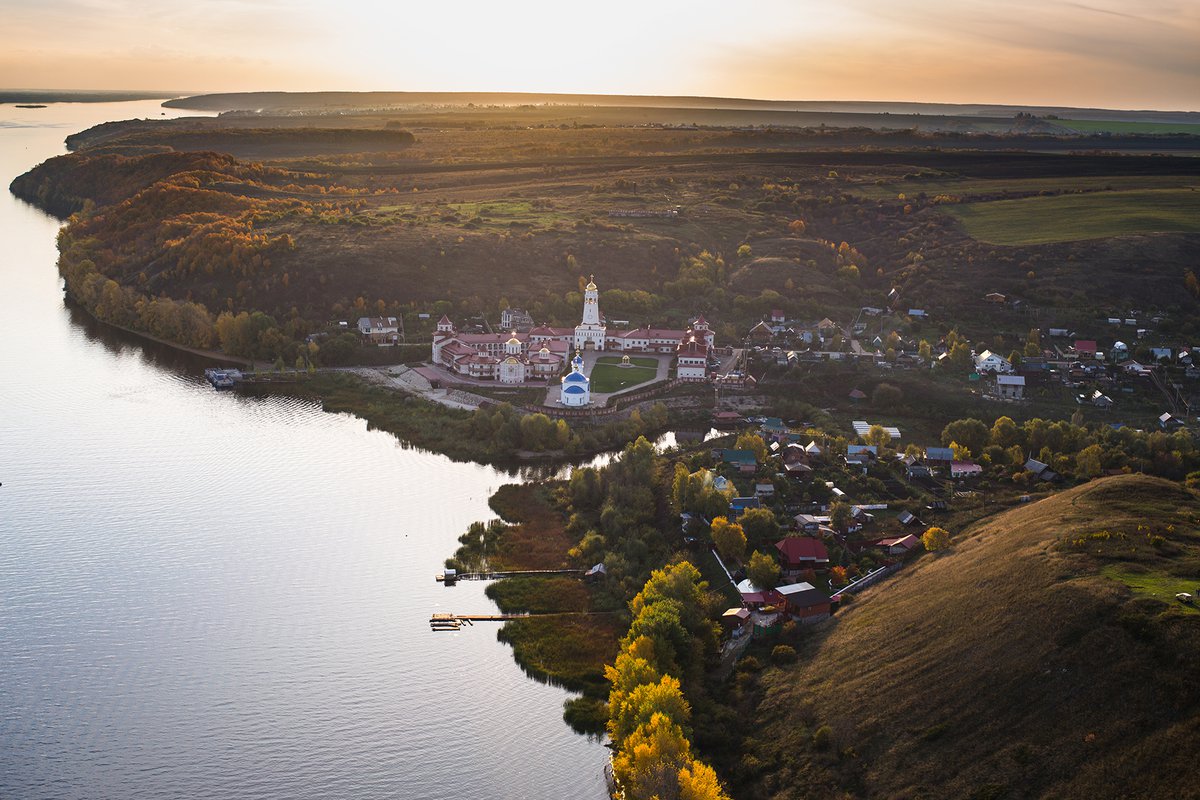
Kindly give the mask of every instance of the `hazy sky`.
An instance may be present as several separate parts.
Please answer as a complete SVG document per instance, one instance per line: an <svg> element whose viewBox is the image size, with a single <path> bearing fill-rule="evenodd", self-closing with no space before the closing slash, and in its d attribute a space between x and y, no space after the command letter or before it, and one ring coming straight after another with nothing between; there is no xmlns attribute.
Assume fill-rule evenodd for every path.
<svg viewBox="0 0 1200 800"><path fill-rule="evenodd" d="M782 99L823 99L1006 103L1200 110L1200 0L723 0L608 0L596 3L486 0L369 2L345 0L0 0L0 88L104 88L206 91L339 89L350 90L482 90L714 95Z"/></svg>

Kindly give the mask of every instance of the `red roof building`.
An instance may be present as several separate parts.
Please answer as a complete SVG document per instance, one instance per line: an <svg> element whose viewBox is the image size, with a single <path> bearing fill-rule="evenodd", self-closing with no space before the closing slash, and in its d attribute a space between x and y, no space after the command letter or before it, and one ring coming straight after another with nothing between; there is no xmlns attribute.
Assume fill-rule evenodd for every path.
<svg viewBox="0 0 1200 800"><path fill-rule="evenodd" d="M784 570L793 571L808 569L827 569L829 564L828 552L824 543L817 539L806 536L789 536L776 543L776 547L779 552L782 566Z"/></svg>

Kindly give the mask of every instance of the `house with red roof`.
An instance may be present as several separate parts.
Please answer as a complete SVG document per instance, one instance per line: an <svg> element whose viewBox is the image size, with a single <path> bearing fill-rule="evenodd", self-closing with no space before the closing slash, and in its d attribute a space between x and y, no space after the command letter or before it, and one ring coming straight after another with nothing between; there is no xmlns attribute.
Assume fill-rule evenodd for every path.
<svg viewBox="0 0 1200 800"><path fill-rule="evenodd" d="M782 570L785 576L793 577L797 574L810 569L816 571L829 569L828 551L824 543L818 539L806 536L788 536L776 543Z"/></svg>
<svg viewBox="0 0 1200 800"><path fill-rule="evenodd" d="M894 555L902 555L910 552L921 544L921 540L912 534L901 537L894 537L882 539L875 542L874 546L878 548L883 549L886 553Z"/></svg>

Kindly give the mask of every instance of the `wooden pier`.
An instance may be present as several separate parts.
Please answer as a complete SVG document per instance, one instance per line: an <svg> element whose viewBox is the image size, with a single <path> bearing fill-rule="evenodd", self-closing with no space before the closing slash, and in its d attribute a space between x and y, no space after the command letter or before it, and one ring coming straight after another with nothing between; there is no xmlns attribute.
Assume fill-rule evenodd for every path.
<svg viewBox="0 0 1200 800"><path fill-rule="evenodd" d="M563 575L583 577L585 570L575 569L556 569L554 570L520 570L498 571L460 572L449 571L435 576L436 581L451 584L459 580L489 580L520 576L542 576Z"/></svg>
<svg viewBox="0 0 1200 800"><path fill-rule="evenodd" d="M476 622L501 622L528 617L530 614L456 614L443 612L431 614L430 625L432 631L459 631L464 625L471 626Z"/></svg>

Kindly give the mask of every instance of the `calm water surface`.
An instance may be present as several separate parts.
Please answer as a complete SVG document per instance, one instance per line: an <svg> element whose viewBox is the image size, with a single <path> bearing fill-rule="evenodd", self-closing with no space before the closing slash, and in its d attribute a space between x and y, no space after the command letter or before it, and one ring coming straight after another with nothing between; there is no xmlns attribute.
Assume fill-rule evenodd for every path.
<svg viewBox="0 0 1200 800"><path fill-rule="evenodd" d="M489 518L488 495L511 476L410 449L352 417L326 414L311 404L283 398L250 399L212 391L199 377L203 365L105 330L65 306L54 265L56 222L4 192L0 198L0 545L0 798L603 798L604 747L567 729L559 716L567 693L525 677L489 626L433 635L427 627L431 611L491 611L480 583L443 588L432 579L470 521ZM5 188L12 177L63 149L63 136L101 121L160 114L155 103L61 105L29 110L0 105L0 176Z"/></svg>

